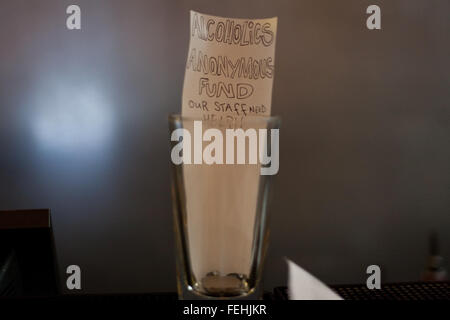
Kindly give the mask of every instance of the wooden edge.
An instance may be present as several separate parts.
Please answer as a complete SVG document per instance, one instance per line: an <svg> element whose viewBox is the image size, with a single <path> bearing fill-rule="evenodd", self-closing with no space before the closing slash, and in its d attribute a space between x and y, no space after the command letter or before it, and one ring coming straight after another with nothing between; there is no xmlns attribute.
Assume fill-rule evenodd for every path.
<svg viewBox="0 0 450 320"><path fill-rule="evenodd" d="M4 211L0 211L0 229L19 229L42 228L51 228L50 209L32 209L30 210L22 210Z"/></svg>

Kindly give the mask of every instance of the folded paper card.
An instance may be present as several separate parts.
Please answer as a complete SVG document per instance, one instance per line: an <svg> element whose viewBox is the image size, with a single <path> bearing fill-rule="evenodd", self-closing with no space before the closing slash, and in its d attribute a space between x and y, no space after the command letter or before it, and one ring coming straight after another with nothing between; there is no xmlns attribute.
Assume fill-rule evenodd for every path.
<svg viewBox="0 0 450 320"><path fill-rule="evenodd" d="M288 268L289 274L288 286L289 292L289 300L341 300L343 299L319 280L299 266L290 260L287 259Z"/></svg>

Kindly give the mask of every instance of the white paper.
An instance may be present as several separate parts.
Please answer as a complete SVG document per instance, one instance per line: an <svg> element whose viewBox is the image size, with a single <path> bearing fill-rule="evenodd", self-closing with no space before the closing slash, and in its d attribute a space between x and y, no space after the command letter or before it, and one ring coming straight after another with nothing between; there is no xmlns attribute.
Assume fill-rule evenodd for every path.
<svg viewBox="0 0 450 320"><path fill-rule="evenodd" d="M302 268L290 260L287 259L287 261L289 272L289 279L288 283L289 297L290 300L341 300L343 299L319 280Z"/></svg>
<svg viewBox="0 0 450 320"><path fill-rule="evenodd" d="M187 116L195 116L204 115L206 120L221 119L228 124L232 119L236 122L240 121L247 116L257 116L270 115L271 111L272 90L275 67L275 43L277 23L277 18L263 19L234 19L211 16L191 11L190 41L185 74L182 103L182 115Z"/></svg>
<svg viewBox="0 0 450 320"><path fill-rule="evenodd" d="M186 117L200 117L207 121L203 125L222 129L244 127L246 117L270 116L271 110L272 89L275 65L275 42L277 22L276 18L258 20L252 19L237 19L216 17L191 11L190 40L182 98L182 115ZM249 276L252 260L252 247L260 170L260 165L216 165L197 164L183 166L186 193L187 223L192 272L199 281L209 272L218 272L221 276L232 272Z"/></svg>

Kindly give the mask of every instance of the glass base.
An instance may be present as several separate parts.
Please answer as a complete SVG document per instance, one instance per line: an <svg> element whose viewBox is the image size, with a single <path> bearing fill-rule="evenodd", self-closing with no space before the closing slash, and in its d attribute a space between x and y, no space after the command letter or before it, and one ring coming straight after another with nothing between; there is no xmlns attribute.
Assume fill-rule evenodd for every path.
<svg viewBox="0 0 450 320"><path fill-rule="evenodd" d="M178 298L181 300L262 300L263 291L258 287L246 292L242 292L241 294L237 295L230 295L229 292L216 292L213 294L205 294L200 292L189 286L184 285L178 287Z"/></svg>
<svg viewBox="0 0 450 320"><path fill-rule="evenodd" d="M247 277L244 275L233 273L222 276L218 271L207 273L200 282L189 285L186 279L186 275L182 272L177 272L177 278L178 296L180 300L261 300L263 295L262 285L259 280L254 288L250 287L247 281Z"/></svg>

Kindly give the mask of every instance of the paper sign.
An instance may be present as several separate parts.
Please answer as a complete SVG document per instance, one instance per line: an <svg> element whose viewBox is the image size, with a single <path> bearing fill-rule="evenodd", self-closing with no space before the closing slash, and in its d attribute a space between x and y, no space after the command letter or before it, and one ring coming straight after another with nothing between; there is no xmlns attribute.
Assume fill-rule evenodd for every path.
<svg viewBox="0 0 450 320"><path fill-rule="evenodd" d="M277 22L277 18L258 20L222 18L191 11L190 32L190 41L185 74L182 103L182 116L203 116L205 120L218 120L222 123L238 123L248 116L268 116L271 112L272 91L275 67L275 45Z"/></svg>
<svg viewBox="0 0 450 320"><path fill-rule="evenodd" d="M275 66L275 43L277 18L258 20L222 18L206 15L191 11L190 32L190 42L186 67L182 101L182 116L204 119L204 125L217 127L222 130L226 127L240 128L248 117L269 116L271 111L272 88ZM225 277L230 274L238 274L244 279L250 275L256 255L253 251L256 213L259 193L260 165L227 165L221 164L209 165L203 164L184 165L183 169L186 198L187 228L191 269L194 276L200 284L211 274ZM192 130L192 123L185 123L184 127Z"/></svg>

